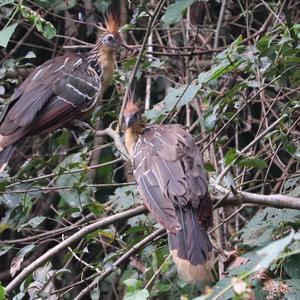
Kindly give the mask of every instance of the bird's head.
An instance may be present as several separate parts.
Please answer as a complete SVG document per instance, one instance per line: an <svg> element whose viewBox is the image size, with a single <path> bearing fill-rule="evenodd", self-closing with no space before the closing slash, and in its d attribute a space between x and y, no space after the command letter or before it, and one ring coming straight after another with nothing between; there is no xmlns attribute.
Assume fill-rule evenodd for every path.
<svg viewBox="0 0 300 300"><path fill-rule="evenodd" d="M121 44L120 41L121 40L119 32L119 19L116 15L108 14L105 20L105 24L106 28L103 29L103 32L100 38L100 43L101 41L102 46L106 51L113 52L117 51L120 47Z"/></svg>
<svg viewBox="0 0 300 300"><path fill-rule="evenodd" d="M141 111L139 107L138 103L131 99L129 99L126 104L123 115L125 124L127 128L134 127L132 126L137 125L141 123Z"/></svg>

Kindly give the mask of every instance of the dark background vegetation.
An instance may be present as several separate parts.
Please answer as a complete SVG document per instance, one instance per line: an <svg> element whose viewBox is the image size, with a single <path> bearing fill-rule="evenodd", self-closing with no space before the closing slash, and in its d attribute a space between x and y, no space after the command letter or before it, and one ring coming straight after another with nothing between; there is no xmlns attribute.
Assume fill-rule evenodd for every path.
<svg viewBox="0 0 300 300"><path fill-rule="evenodd" d="M3 110L14 90L34 68L49 59L68 51L88 51L97 38L97 24L104 21L104 14L108 9L120 16L123 47L117 56L114 84L106 94L104 105L95 111L90 124L99 131L97 137L90 130L72 129L61 129L50 135L29 139L18 145L19 150L8 170L0 174L0 299L5 299L4 287L10 285L8 299L191 299L300 299L300 250L298 229L300 224L300 108L299 96L300 70L300 2L296 0L197 1L193 0L159 1L40 0L36 1L5 0L0 2L0 79L0 109ZM210 189L215 208L211 234L216 260L214 271L215 280L208 288L201 284L190 285L180 280L169 254L163 232L141 206L133 180L130 163L120 156L120 134L115 129L125 94L134 86L135 96L140 98L149 122L179 123L186 126L202 150L210 181Z"/></svg>

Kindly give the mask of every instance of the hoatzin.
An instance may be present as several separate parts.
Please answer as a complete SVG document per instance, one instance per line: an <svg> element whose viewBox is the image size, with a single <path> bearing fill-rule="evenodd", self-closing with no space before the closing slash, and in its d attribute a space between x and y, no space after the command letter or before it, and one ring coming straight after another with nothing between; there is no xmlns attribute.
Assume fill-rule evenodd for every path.
<svg viewBox="0 0 300 300"><path fill-rule="evenodd" d="M43 134L51 132L59 128L71 125L75 121L87 115L101 99L104 92L111 83L114 71L114 58L116 50L120 47L118 28L118 20L112 15L108 15L106 22L106 28L95 46L90 52L83 54L77 54L69 53L52 59L47 61L32 72L14 93L11 97L11 101L0 120L0 171L3 170L11 155L17 142L25 137Z"/></svg>
<svg viewBox="0 0 300 300"><path fill-rule="evenodd" d="M212 247L208 237L207 230L211 223L212 217L212 207L208 190L207 176L204 169L202 156L191 135L180 125L144 125L142 121L139 106L130 99L126 105L124 112L124 119L126 127L125 136L125 145L132 159L133 167L133 172L139 192L147 208L157 221L167 230L169 246L173 259L177 266L178 273L181 278L189 282L208 281L212 279L211 271L212 267Z"/></svg>

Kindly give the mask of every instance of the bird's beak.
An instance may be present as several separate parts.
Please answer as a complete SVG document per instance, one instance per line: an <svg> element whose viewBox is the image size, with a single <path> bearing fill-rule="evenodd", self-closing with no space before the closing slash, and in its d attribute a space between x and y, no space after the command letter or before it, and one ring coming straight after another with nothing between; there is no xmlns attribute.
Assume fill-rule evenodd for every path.
<svg viewBox="0 0 300 300"><path fill-rule="evenodd" d="M124 121L127 128L131 127L136 121L136 115L134 114L131 114L124 116Z"/></svg>
<svg viewBox="0 0 300 300"><path fill-rule="evenodd" d="M102 43L113 49L119 49L120 47L120 42L117 37L116 37L111 34L109 34L105 36L102 39Z"/></svg>

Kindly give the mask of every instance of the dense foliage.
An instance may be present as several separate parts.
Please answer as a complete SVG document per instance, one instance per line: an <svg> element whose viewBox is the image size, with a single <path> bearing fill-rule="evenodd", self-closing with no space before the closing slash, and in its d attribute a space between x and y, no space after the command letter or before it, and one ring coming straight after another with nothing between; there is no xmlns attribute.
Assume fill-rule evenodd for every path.
<svg viewBox="0 0 300 300"><path fill-rule="evenodd" d="M54 0L5 0L0 2L0 109L4 110L11 94L35 66L66 51L87 51L97 39L97 24L104 21L104 13L109 8L120 15L122 37L124 45L118 56L113 86L106 95L103 107L96 110L90 122L97 131L71 128L58 130L50 135L26 140L18 146L19 151L7 171L0 173L0 300L5 298L5 286L13 285L12 299L191 299L300 299L300 235L298 231L300 219L300 4L297 0L206 1L184 0L169 1L159 0L146 1ZM141 205L133 180L130 163L122 153L121 141L117 124L125 94L133 88L145 107L145 115L151 123L182 123L192 133L204 156L205 164L210 180L210 190L214 207L214 224L210 232L215 254L214 282L208 287L200 284L190 285L178 278L175 267L170 257L164 233ZM17 277L21 271L26 273L24 278Z"/></svg>

